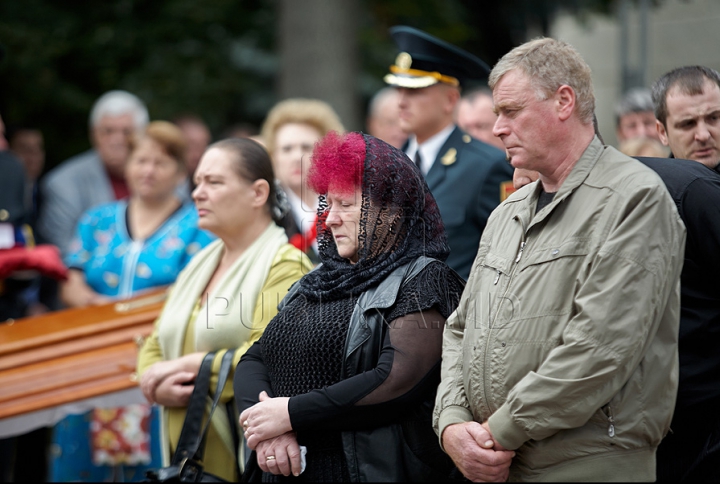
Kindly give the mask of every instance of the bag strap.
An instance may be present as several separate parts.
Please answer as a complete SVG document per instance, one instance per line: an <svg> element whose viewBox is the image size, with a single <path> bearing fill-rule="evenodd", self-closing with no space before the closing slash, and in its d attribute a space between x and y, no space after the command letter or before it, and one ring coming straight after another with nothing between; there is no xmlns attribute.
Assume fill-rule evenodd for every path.
<svg viewBox="0 0 720 484"><path fill-rule="evenodd" d="M223 356L218 376L218 380L212 404L206 421L201 432L200 430L206 405L206 397L208 396L212 371L212 365L216 352L210 352L206 354L201 364L187 410L185 419L176 450L172 460L172 464L179 464L187 458L191 457L195 460L201 460L204 449L205 437L212 419L213 413L220 399L232 365L234 351L228 350Z"/></svg>
<svg viewBox="0 0 720 484"><path fill-rule="evenodd" d="M246 458L243 447L244 443L241 439L238 428L238 417L235 410L235 399L233 398L226 403L226 409L233 437L236 460L236 468L238 475L242 475L244 468L244 463L240 460Z"/></svg>
<svg viewBox="0 0 720 484"><path fill-rule="evenodd" d="M173 456L172 464L178 464L187 458L193 455L197 449L197 444L196 440L200 432L200 427L204 413L206 396L209 390L209 383L215 352L211 352L206 354L202 362L194 383L194 388L187 407L186 414L176 451Z"/></svg>
<svg viewBox="0 0 720 484"><path fill-rule="evenodd" d="M204 453L205 441L205 437L211 424L211 418L220 400L229 375L232 364L234 353L232 350L227 350L223 356L218 374L216 389L213 399L211 408L200 438L197 449L194 455L194 460L202 460ZM234 420L230 420L230 424L234 424Z"/></svg>

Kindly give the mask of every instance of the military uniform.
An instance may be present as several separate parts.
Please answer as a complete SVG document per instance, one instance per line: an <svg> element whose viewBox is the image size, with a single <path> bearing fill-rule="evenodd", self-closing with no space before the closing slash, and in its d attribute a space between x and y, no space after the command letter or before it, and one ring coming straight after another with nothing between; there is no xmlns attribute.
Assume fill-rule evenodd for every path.
<svg viewBox="0 0 720 484"><path fill-rule="evenodd" d="M447 263L464 278L468 278L488 216L507 194L512 184L513 169L501 150L475 139L455 126L425 176L429 187L438 204L445 226L451 251ZM466 80L486 78L490 68L483 61L469 53L419 30L404 25L391 28L391 35L401 51L384 79L387 84L405 89L421 89L440 83L461 87ZM406 153L412 142L407 142L402 148Z"/></svg>
<svg viewBox="0 0 720 484"><path fill-rule="evenodd" d="M505 159L504 153L497 149L472 137L456 127L444 144L430 170L426 175L426 181L439 207L445 227L451 251L446 263L467 280L477 252L480 238L492 210L500 203L502 196L502 185L512 181L512 168Z"/></svg>

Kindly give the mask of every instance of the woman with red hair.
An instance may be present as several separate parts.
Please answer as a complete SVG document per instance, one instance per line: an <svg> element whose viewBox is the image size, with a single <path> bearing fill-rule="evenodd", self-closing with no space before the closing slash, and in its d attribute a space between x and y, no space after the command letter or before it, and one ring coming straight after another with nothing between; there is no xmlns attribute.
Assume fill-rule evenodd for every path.
<svg viewBox="0 0 720 484"><path fill-rule="evenodd" d="M401 151L376 138L357 132L340 135L332 131L315 146L307 183L319 196L317 239L321 264L295 284L281 303L279 311L262 336L243 356L234 374L235 395L248 446L253 450L245 472L262 471L263 482L283 481L287 478L308 482L409 481L450 481L456 474L451 460L440 448L430 422L439 378L444 321L457 306L465 282L445 263L449 250L439 210L419 170Z"/></svg>

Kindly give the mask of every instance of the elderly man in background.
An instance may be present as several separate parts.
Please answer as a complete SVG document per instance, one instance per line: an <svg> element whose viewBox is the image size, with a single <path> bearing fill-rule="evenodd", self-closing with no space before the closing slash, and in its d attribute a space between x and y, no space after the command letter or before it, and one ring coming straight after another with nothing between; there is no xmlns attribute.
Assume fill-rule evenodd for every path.
<svg viewBox="0 0 720 484"><path fill-rule="evenodd" d="M619 145L628 140L638 138L651 138L659 141L653 102L650 89L646 88L632 88L626 92L617 104L615 108L616 134Z"/></svg>
<svg viewBox="0 0 720 484"><path fill-rule="evenodd" d="M126 197L128 189L124 176L125 163L129 155L131 136L144 130L149 120L147 108L138 97L126 91L114 90L103 94L95 103L88 118L92 148L63 162L46 174L40 188L43 203L40 210L37 229L42 239L60 248L62 255L66 254L77 223L83 212L90 207Z"/></svg>
<svg viewBox="0 0 720 484"><path fill-rule="evenodd" d="M514 167L537 171L540 180L515 192L492 213L482 237L473 270L457 310L448 319L444 336L442 376L435 407L434 425L443 447L466 477L474 481L504 480L519 481L654 481L656 448L668 431L677 389L677 338L685 228L661 179L649 168L599 141L593 126L594 98L590 68L570 44L549 38L537 38L510 51L494 66L489 79L498 119L493 132L502 139Z"/></svg>
<svg viewBox="0 0 720 484"><path fill-rule="evenodd" d="M505 148L501 140L493 134L493 128L498 116L494 111L493 106L492 92L489 88L483 87L475 88L463 93L457 108L456 117L456 122L459 127L475 138L485 143L504 151Z"/></svg>

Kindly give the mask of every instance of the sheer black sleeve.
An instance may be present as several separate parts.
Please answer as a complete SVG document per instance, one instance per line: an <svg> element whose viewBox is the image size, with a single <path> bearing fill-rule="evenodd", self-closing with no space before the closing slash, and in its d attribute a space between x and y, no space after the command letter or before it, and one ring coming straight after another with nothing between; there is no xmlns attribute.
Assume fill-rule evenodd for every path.
<svg viewBox="0 0 720 484"><path fill-rule="evenodd" d="M273 396L270 382L266 368L262 358L262 344L258 341L253 344L241 357L235 370L233 382L233 387L235 400L238 411L240 413L258 402L259 395L262 391L266 391L269 396Z"/></svg>
<svg viewBox="0 0 720 484"><path fill-rule="evenodd" d="M442 263L430 265L404 286L395 304L388 312L390 323L376 367L330 386L291 398L288 405L293 429L318 428L350 429L381 425L394 421L401 417L408 404L434 397L439 379L443 329L446 318L457 306L463 287L463 281Z"/></svg>

